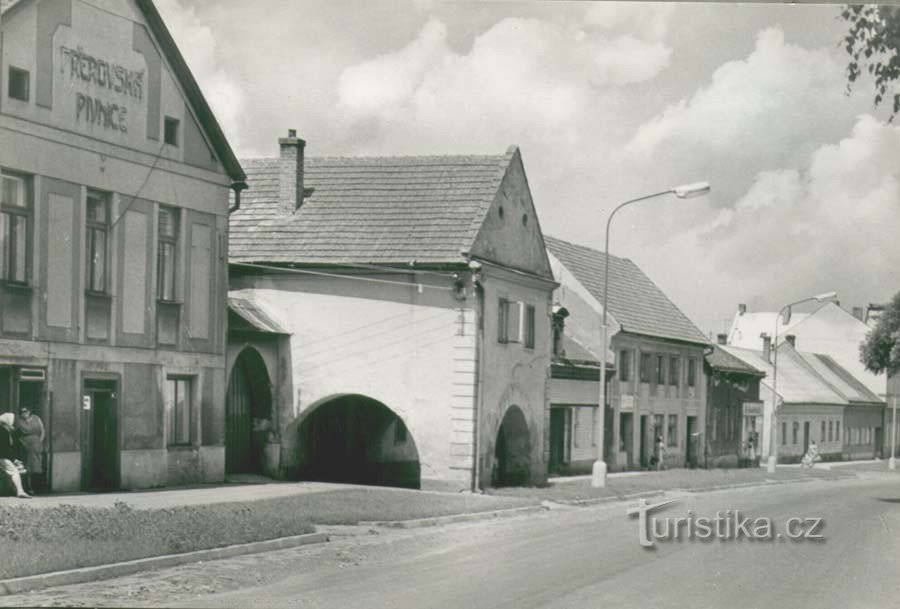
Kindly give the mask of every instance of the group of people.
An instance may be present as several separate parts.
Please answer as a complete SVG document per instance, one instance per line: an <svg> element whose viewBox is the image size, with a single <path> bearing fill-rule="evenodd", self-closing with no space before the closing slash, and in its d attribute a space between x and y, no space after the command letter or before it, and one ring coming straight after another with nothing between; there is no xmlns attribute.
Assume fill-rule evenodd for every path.
<svg viewBox="0 0 900 609"><path fill-rule="evenodd" d="M11 412L0 414L0 469L11 481L19 498L30 498L34 495L33 480L43 474L43 449L45 434L43 422L26 407L21 407L18 418Z"/></svg>

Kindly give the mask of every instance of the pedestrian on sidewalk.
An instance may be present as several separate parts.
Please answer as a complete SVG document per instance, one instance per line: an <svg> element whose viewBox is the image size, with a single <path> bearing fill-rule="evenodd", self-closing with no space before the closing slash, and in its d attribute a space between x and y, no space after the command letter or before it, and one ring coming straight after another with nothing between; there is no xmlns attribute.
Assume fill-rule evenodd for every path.
<svg viewBox="0 0 900 609"><path fill-rule="evenodd" d="M40 418L32 413L29 408L23 406L20 410L20 415L15 422L15 428L17 432L21 458L27 471L22 477L23 485L28 494L34 494L33 486L34 478L43 474L43 449L45 433L44 427Z"/></svg>
<svg viewBox="0 0 900 609"><path fill-rule="evenodd" d="M665 469L665 459L667 450L664 442L662 436L657 436L656 449L656 459L657 471L661 471Z"/></svg>
<svg viewBox="0 0 900 609"><path fill-rule="evenodd" d="M821 457L818 452L818 448L814 440L811 440L807 452L801 461L802 465L805 465L811 469L814 465L816 461L821 461Z"/></svg>
<svg viewBox="0 0 900 609"><path fill-rule="evenodd" d="M15 418L13 414L7 412L0 415L0 470L8 476L12 482L19 498L31 498L32 496L23 490L19 469L14 462L15 456L15 447L13 439L13 435Z"/></svg>

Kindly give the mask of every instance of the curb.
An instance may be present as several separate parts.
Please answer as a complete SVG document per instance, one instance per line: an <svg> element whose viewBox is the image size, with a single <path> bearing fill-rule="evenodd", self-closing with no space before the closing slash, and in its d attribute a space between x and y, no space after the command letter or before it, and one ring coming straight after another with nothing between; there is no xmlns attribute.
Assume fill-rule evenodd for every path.
<svg viewBox="0 0 900 609"><path fill-rule="evenodd" d="M665 495L667 491L663 490L655 490L623 495L616 495L605 497L585 499L567 500L553 500L553 503L583 507L615 502L620 501L626 501L634 499L646 498Z"/></svg>
<svg viewBox="0 0 900 609"><path fill-rule="evenodd" d="M444 516L395 521L361 521L357 524L363 526L405 529L438 526L446 524L510 517L543 512L549 509L543 505L522 507Z"/></svg>
<svg viewBox="0 0 900 609"><path fill-rule="evenodd" d="M195 562L220 559L290 548L329 541L328 535L323 533L312 533L261 541L185 553L152 557L116 563L48 573L5 580L0 580L0 596L15 594L50 587L83 583L119 577L145 571L170 567Z"/></svg>

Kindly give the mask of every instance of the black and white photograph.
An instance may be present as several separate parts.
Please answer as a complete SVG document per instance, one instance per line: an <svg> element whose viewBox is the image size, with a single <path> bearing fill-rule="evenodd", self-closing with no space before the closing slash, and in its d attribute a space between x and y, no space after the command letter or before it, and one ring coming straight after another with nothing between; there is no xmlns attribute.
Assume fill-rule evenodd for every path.
<svg viewBox="0 0 900 609"><path fill-rule="evenodd" d="M459 0L0 0L0 607L179 607L475 609L728 608L895 609L900 595L900 4Z"/></svg>

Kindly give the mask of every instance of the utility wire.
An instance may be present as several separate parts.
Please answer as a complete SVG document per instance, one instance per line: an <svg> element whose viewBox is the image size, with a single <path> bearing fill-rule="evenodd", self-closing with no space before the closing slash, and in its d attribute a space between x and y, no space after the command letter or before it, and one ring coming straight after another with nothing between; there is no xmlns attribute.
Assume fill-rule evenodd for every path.
<svg viewBox="0 0 900 609"><path fill-rule="evenodd" d="M425 289L448 291L455 291L454 287L428 285L428 284L379 279L319 271L314 271L310 270L251 263L241 263L231 262L230 265L289 273L302 274L327 277L366 282L386 284L402 286L407 288L414 287L420 290Z"/></svg>

